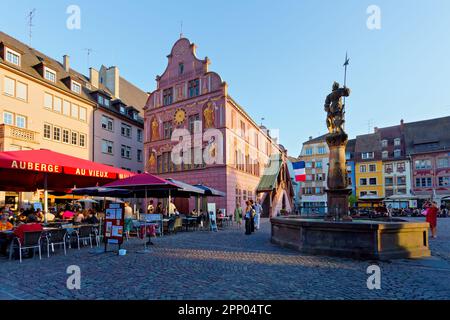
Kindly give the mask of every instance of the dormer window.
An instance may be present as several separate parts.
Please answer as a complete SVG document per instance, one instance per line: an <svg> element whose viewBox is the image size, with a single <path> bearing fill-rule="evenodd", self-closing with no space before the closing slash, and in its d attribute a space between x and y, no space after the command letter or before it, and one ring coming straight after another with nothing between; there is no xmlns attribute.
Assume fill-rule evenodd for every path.
<svg viewBox="0 0 450 320"><path fill-rule="evenodd" d="M71 83L71 90L76 93L81 94L81 84L77 82L72 80Z"/></svg>
<svg viewBox="0 0 450 320"><path fill-rule="evenodd" d="M133 112L133 119L136 120L138 119L138 113L137 112Z"/></svg>
<svg viewBox="0 0 450 320"><path fill-rule="evenodd" d="M53 70L47 67L45 67L44 70L44 78L52 82L56 82L56 72Z"/></svg>
<svg viewBox="0 0 450 320"><path fill-rule="evenodd" d="M120 106L120 113L122 114L126 114L126 108L124 106Z"/></svg>
<svg viewBox="0 0 450 320"><path fill-rule="evenodd" d="M21 55L17 52L8 48L5 48L5 60L15 65L20 66L21 62Z"/></svg>

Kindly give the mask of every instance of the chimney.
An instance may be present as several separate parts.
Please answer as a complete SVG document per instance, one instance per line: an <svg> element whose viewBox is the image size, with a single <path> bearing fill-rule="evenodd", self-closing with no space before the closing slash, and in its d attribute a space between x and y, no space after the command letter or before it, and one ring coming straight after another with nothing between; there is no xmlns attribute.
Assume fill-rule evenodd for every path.
<svg viewBox="0 0 450 320"><path fill-rule="evenodd" d="M314 138L311 136L309 136L309 140L312 140Z"/></svg>
<svg viewBox="0 0 450 320"><path fill-rule="evenodd" d="M402 118L400 121L400 126L403 127L404 125L404 121Z"/></svg>
<svg viewBox="0 0 450 320"><path fill-rule="evenodd" d="M69 72L70 70L70 59L68 55L64 55L63 58L63 66L66 72Z"/></svg>
<svg viewBox="0 0 450 320"><path fill-rule="evenodd" d="M115 98L120 99L120 93L119 82L120 80L119 71L118 67L114 66L109 68L106 71L104 82L106 86L113 94Z"/></svg>
<svg viewBox="0 0 450 320"><path fill-rule="evenodd" d="M378 127L374 127L374 133L377 133L379 129Z"/></svg>
<svg viewBox="0 0 450 320"><path fill-rule="evenodd" d="M90 83L93 87L98 88L99 86L99 72L95 69L91 67L89 70L90 70Z"/></svg>

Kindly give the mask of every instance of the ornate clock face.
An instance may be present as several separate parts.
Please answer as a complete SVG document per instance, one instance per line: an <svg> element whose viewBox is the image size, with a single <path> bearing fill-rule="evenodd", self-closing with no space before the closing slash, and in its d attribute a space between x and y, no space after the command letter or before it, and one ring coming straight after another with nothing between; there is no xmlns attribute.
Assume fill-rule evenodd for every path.
<svg viewBox="0 0 450 320"><path fill-rule="evenodd" d="M184 109L180 108L181 109L177 109L174 116L174 123L177 125L179 125L183 123L186 117L186 113Z"/></svg>

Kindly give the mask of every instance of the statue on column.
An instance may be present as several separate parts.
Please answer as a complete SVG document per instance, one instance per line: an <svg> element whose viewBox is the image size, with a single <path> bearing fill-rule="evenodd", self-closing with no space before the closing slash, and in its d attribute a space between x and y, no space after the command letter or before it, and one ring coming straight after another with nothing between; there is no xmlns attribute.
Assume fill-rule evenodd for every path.
<svg viewBox="0 0 450 320"><path fill-rule="evenodd" d="M330 134L336 134L345 133L344 129L345 119L345 104L342 103L342 97L348 97L350 94L350 89L345 87L341 88L339 87L339 83L334 82L332 87L332 91L326 98L324 108L327 113L327 117L326 121L328 130Z"/></svg>

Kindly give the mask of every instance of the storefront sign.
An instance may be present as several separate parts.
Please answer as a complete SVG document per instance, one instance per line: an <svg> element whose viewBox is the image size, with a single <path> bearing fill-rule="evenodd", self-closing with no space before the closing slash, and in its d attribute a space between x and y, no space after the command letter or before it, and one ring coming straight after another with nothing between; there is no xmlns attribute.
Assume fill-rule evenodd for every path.
<svg viewBox="0 0 450 320"><path fill-rule="evenodd" d="M98 170L88 169L75 168L71 168L65 167L64 170L65 173L68 174L84 176L101 178L108 179L114 179L116 178L116 174L110 172Z"/></svg>
<svg viewBox="0 0 450 320"><path fill-rule="evenodd" d="M63 172L61 167L57 165L45 164L35 162L19 161L14 160L11 164L11 168L14 169L18 169L34 171L53 173L59 173Z"/></svg>

